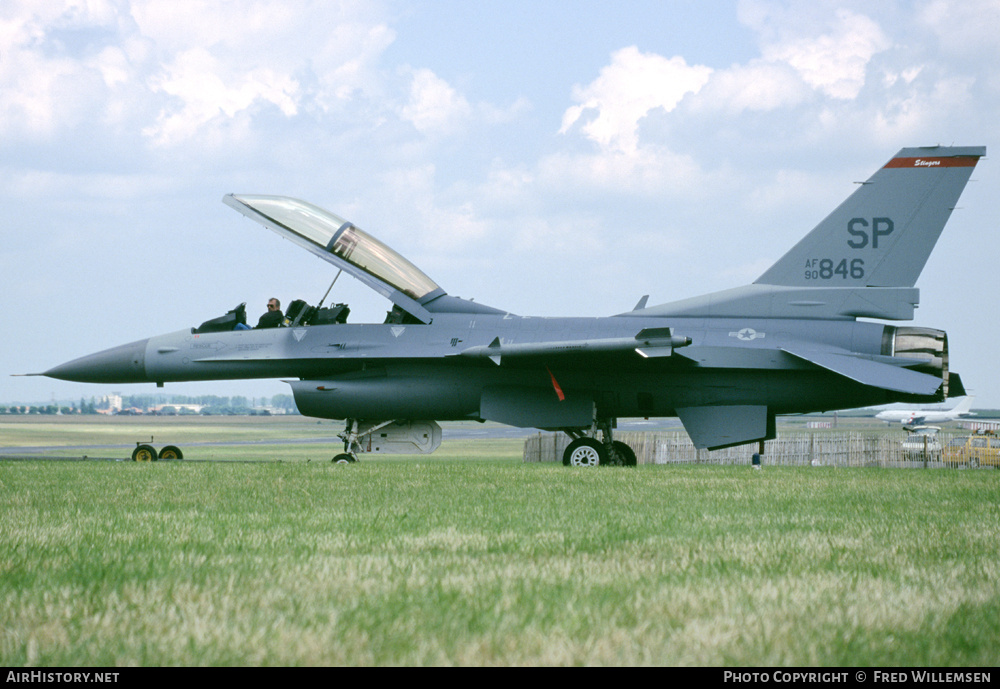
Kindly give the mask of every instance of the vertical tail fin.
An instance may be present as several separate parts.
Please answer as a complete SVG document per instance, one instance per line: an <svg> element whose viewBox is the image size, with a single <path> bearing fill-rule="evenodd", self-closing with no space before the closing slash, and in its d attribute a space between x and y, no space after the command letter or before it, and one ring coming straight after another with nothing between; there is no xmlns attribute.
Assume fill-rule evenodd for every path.
<svg viewBox="0 0 1000 689"><path fill-rule="evenodd" d="M960 413L964 414L970 412L972 403L974 398L970 395L966 395L951 411L956 413Z"/></svg>
<svg viewBox="0 0 1000 689"><path fill-rule="evenodd" d="M757 280L755 284L801 287L913 287L979 158L985 155L985 147L904 148Z"/></svg>
<svg viewBox="0 0 1000 689"><path fill-rule="evenodd" d="M903 149L752 284L644 309L642 314L656 316L836 318L849 319L862 317L911 321L920 293L914 286L979 158L986 154L985 146L910 148Z"/></svg>

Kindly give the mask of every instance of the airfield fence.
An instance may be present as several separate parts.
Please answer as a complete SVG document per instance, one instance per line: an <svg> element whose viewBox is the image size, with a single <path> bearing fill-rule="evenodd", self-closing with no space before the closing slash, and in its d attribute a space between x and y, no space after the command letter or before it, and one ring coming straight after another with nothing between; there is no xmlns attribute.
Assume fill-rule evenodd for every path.
<svg viewBox="0 0 1000 689"><path fill-rule="evenodd" d="M913 451L902 448L902 435L855 432L792 432L778 433L777 438L765 442L762 465L802 465L848 467L878 467L937 468L958 466L941 461L941 451ZM695 448L687 434L681 431L617 432L614 437L626 443L635 451L638 464L690 464L751 465L753 453L759 451L757 443L710 451ZM539 433L526 439L523 452L523 462L561 462L564 451L571 439L563 433ZM941 447L946 447L952 438L968 436L968 432L941 433L937 436Z"/></svg>

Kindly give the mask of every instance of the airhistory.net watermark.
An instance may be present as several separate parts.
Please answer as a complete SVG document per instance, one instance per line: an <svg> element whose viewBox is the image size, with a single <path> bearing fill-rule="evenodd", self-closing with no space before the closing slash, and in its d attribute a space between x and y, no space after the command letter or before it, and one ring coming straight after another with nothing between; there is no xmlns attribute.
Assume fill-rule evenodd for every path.
<svg viewBox="0 0 1000 689"><path fill-rule="evenodd" d="M41 671L7 671L4 682L11 683L66 683L70 684L93 683L117 683L120 672L63 672Z"/></svg>

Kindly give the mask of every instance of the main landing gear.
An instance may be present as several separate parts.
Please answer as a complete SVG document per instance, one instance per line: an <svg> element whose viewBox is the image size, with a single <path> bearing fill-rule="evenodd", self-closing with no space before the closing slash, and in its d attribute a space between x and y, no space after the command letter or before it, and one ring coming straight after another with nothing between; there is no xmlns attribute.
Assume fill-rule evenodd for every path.
<svg viewBox="0 0 1000 689"><path fill-rule="evenodd" d="M595 420L594 425L587 431L576 429L563 429L573 440L567 447L563 454L563 466L588 467L601 465L632 466L637 465L637 457L633 449L623 442L614 440L612 430L615 424L615 419ZM601 440L596 439L600 430Z"/></svg>
<svg viewBox="0 0 1000 689"><path fill-rule="evenodd" d="M358 454L365 450L361 445L360 439L365 436L370 436L375 431L394 423L394 420L370 422L362 422L355 419L348 419L346 429L337 436L344 442L344 452L338 454L333 457L331 462L339 464L350 464L358 461Z"/></svg>

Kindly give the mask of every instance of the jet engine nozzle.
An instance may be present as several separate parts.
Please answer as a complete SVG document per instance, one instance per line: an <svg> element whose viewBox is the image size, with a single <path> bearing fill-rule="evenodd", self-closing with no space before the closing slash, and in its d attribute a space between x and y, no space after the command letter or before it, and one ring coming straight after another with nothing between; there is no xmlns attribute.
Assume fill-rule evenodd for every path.
<svg viewBox="0 0 1000 689"><path fill-rule="evenodd" d="M918 360L922 363L909 368L916 371L939 377L942 382L942 399L948 398L949 370L947 334L943 331L929 328L886 326L883 338L883 355Z"/></svg>

